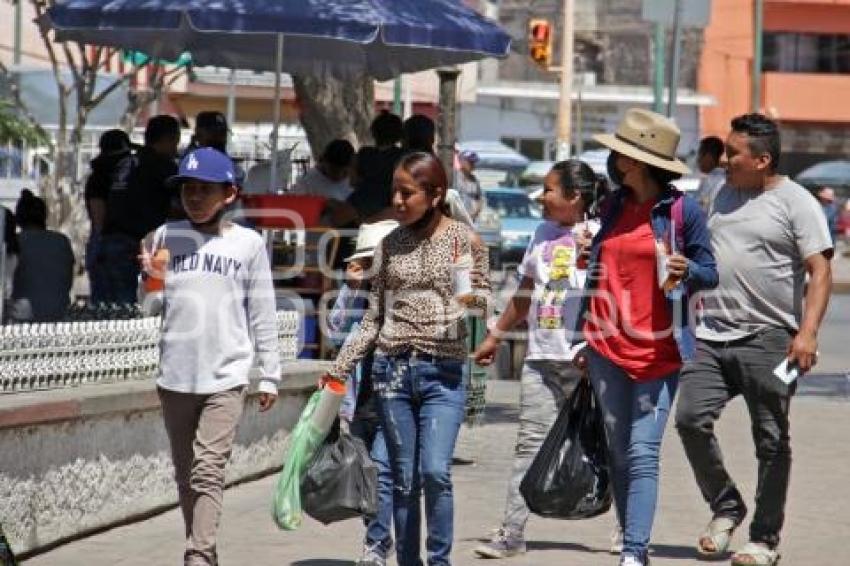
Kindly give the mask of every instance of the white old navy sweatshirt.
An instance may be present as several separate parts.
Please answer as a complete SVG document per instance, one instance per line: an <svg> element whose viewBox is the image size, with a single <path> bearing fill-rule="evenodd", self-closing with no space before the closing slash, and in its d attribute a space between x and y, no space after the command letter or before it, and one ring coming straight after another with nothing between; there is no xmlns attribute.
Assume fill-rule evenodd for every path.
<svg viewBox="0 0 850 566"><path fill-rule="evenodd" d="M155 231L154 248L168 248L170 255L162 301L162 330L158 386L176 392L209 394L248 384L249 372L256 357L260 372L259 391L276 394L280 376L280 364L275 299L267 253L263 240L253 231L234 224L227 225L221 235L204 234L194 229L188 221L169 222ZM143 305L150 305L152 297L147 297L139 290Z"/></svg>

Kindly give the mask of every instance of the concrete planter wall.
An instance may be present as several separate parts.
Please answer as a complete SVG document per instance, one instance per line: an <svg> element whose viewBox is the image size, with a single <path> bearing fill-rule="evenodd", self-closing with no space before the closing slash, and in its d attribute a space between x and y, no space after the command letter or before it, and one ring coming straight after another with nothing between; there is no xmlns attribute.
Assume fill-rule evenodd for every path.
<svg viewBox="0 0 850 566"><path fill-rule="evenodd" d="M169 449L153 381L145 380L5 396L0 397L0 520L14 551L19 554L37 552L64 540L128 521L174 505L177 500ZM238 482L273 471L281 465L285 440L325 365L319 362L286 362L279 401L270 412L259 415L250 397L241 422L228 474L228 483Z"/></svg>

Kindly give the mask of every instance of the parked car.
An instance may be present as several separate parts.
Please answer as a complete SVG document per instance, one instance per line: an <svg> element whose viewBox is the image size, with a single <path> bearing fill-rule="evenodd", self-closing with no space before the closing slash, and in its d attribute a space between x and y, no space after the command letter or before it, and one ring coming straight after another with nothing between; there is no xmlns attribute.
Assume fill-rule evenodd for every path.
<svg viewBox="0 0 850 566"><path fill-rule="evenodd" d="M832 161L825 161L814 165L801 172L795 177L795 181L802 185L814 193L820 188L826 186L833 187L838 201L844 200L850 197L850 160L834 160Z"/></svg>
<svg viewBox="0 0 850 566"><path fill-rule="evenodd" d="M489 207L485 201L475 222L475 228L477 233L487 247L489 254L490 269L497 270L501 268L501 253L502 247L501 243L502 239L501 233L502 225L501 219L496 211Z"/></svg>
<svg viewBox="0 0 850 566"><path fill-rule="evenodd" d="M581 153L577 158L588 164L597 175L607 178L607 162L610 152L610 150L606 148L599 149L587 150Z"/></svg>
<svg viewBox="0 0 850 566"><path fill-rule="evenodd" d="M463 151L474 151L478 156L479 160L476 165L475 173L480 183L483 188L506 186L516 186L520 175L529 163L529 159L510 147L498 141L473 141L458 142L458 150Z"/></svg>
<svg viewBox="0 0 850 566"><path fill-rule="evenodd" d="M541 209L538 204L533 201L523 188L495 188L485 189L485 197L488 208L492 209L501 220L501 261L506 262L516 262L520 261L537 227L543 222Z"/></svg>
<svg viewBox="0 0 850 566"><path fill-rule="evenodd" d="M544 178L548 174L555 162L546 160L547 161L532 161L525 169L520 176L518 184L527 190L531 187L535 189L543 185Z"/></svg>

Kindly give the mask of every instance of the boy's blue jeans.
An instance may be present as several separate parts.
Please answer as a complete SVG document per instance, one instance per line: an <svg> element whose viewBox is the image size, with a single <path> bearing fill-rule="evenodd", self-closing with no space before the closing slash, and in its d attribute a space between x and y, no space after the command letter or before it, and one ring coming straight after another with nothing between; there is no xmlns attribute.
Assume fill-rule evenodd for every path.
<svg viewBox="0 0 850 566"><path fill-rule="evenodd" d="M678 372L655 380L640 382L633 380L624 370L588 347L589 374L594 390L603 412L609 445L609 464L611 468L613 490L619 522L624 531L623 555L632 555L642 560L646 558L656 508L658 489L659 454L665 427L674 399L678 383Z"/></svg>
<svg viewBox="0 0 850 566"><path fill-rule="evenodd" d="M429 566L449 566L452 546L454 509L450 466L459 429L464 417L466 393L462 374L464 361L413 353L389 357L378 353L373 364L373 385L378 401L378 407L387 443L394 483L393 502L398 566L419 566L423 563L420 557L420 484L424 490L427 525L427 562Z"/></svg>
<svg viewBox="0 0 850 566"><path fill-rule="evenodd" d="M391 529L393 514L393 481L383 427L373 419L359 417L355 415L350 428L352 434L362 439L370 451L370 455L378 470L377 501L377 514L373 517L367 518L365 522L366 526L365 544L377 550L386 558L392 540Z"/></svg>

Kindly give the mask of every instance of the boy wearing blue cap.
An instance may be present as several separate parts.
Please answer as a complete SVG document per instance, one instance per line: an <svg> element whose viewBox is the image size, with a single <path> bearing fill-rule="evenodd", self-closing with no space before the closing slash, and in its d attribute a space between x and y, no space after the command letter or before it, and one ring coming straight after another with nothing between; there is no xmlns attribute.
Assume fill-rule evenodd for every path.
<svg viewBox="0 0 850 566"><path fill-rule="evenodd" d="M188 219L164 224L143 241L141 254L143 274L139 302L149 307L155 294L161 298L162 330L158 391L170 444L186 534L185 566L218 564L215 541L221 510L225 471L247 392L249 372L255 359L260 370L259 411L269 410L275 402L280 373L275 297L265 245L258 234L224 219L224 209L236 199L232 160L213 148L200 148L184 156L177 175L169 181L180 187L180 197Z"/></svg>

